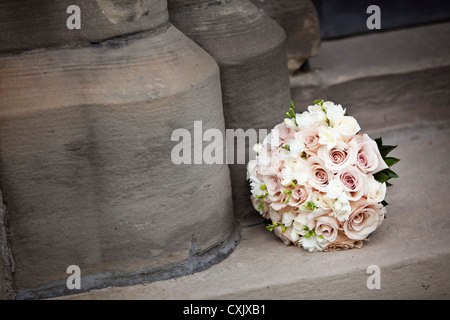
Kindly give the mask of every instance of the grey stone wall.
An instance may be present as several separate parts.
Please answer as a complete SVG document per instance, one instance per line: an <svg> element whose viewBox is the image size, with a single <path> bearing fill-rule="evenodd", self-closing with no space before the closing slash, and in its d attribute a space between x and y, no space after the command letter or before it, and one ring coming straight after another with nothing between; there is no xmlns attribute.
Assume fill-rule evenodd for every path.
<svg viewBox="0 0 450 320"><path fill-rule="evenodd" d="M74 293L66 288L67 266L76 265L81 269L81 291L113 285L125 285L180 276L201 270L225 258L233 250L236 240L229 168L225 165L176 165L171 161L172 133L177 128L187 128L192 134L194 121L202 121L203 131L212 128L225 131L219 69L217 63L202 49L167 21L166 1L153 0L149 1L70 1L82 10L82 31L68 29L59 23L61 14L65 20L66 1L59 2L45 15L41 14L55 1L27 2L29 16L21 16L22 7L11 1L1 1L2 25L8 26L1 37L0 70L0 178L4 199L7 206L8 238L15 261L14 284L18 299L38 298ZM33 28L38 24L43 24L39 31Z"/></svg>
<svg viewBox="0 0 450 320"><path fill-rule="evenodd" d="M265 129L269 130L282 121L284 111L289 108L290 89L289 84L289 73L287 68L286 53L285 33L279 25L255 6L249 1L187 1L169 0L169 17L171 22L213 56L220 68L224 113L226 127L232 129ZM250 194L245 180L246 174L246 164L230 163L231 180L233 188L233 202L236 217L243 226L261 222L261 218L257 215L249 200Z"/></svg>

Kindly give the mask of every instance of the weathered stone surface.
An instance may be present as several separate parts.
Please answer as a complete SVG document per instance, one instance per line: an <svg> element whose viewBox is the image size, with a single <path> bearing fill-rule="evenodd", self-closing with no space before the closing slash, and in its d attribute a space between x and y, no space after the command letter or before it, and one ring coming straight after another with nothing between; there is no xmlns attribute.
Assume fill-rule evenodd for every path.
<svg viewBox="0 0 450 320"><path fill-rule="evenodd" d="M401 115L387 115L389 109L405 111L413 107L416 111L422 110L420 119L428 120L439 117L439 113L430 113L425 111L428 105L439 105L443 112L447 112L446 102L448 98L448 78L443 68L450 66L450 44L447 40L450 29L450 22L438 24L374 34L322 42L320 55L310 59L311 72L301 73L291 78L292 96L297 106L307 106L317 98L330 99L348 107L350 112L356 114L368 128L411 122L419 119L413 119L415 112L405 112ZM382 108L384 112L370 113L371 110ZM403 109L392 107L403 105ZM362 114L359 109L366 109ZM418 90L421 94L417 95Z"/></svg>
<svg viewBox="0 0 450 320"><path fill-rule="evenodd" d="M88 47L32 51L18 55L3 55L0 59L2 77L0 83L0 172L3 194L8 207L10 241L16 262L15 282L19 298L31 298L64 294L67 267L74 264L79 266L83 275L82 290L116 284L121 285L192 273L224 258L234 248L234 241L226 242L234 232L234 225L229 170L226 165L175 165L171 159L171 151L177 142L171 141L172 131L178 128L186 128L192 133L194 120L202 121L203 130L210 128L224 129L219 70L217 64L206 52L171 25L153 32L109 41ZM222 246L217 255L197 263L196 257L218 246Z"/></svg>
<svg viewBox="0 0 450 320"><path fill-rule="evenodd" d="M310 0L286 0L282 1L276 0L251 0L255 5L261 9L281 26L282 26L286 33L286 42L289 72L293 73L299 69L308 58L318 55L320 51L320 37L319 22L316 10L313 4Z"/></svg>
<svg viewBox="0 0 450 320"><path fill-rule="evenodd" d="M157 28L167 23L168 16L166 0L129 0L125 1L109 0L60 0L56 1L50 0L35 1L31 0L0 0L0 53L39 48L58 45L66 45L87 44L115 37ZM71 5L76 5L80 8L81 18L81 29L68 29L66 23L72 12L67 13L67 8Z"/></svg>
<svg viewBox="0 0 450 320"><path fill-rule="evenodd" d="M11 251L8 239L7 232L6 207L3 201L3 197L0 189L0 300L7 299L12 299L14 296L13 280L12 275L14 271L14 261L12 257Z"/></svg>
<svg viewBox="0 0 450 320"><path fill-rule="evenodd" d="M450 155L450 148L447 142L450 129L448 118L446 125L420 126L398 130L378 132L373 134L382 134L387 144L400 144L392 153L403 160L394 166L400 176L388 190L387 218L361 249L352 249L347 251L310 253L297 247L286 247L274 234L267 231L263 225L243 229L241 243L227 260L203 272L179 279L121 288L112 288L69 297L76 299L267 299L450 299L450 246L450 225L449 204L446 200L449 183L448 159ZM366 271L371 264L380 267L380 289L369 289L366 282L372 274Z"/></svg>
<svg viewBox="0 0 450 320"><path fill-rule="evenodd" d="M322 50L321 55L313 59L325 64L328 59L319 58L323 55L336 59L339 63L330 64L327 68L315 72L323 77L318 85L332 83L331 87L349 85L339 97L355 104L359 108L350 108L348 112L357 113L357 119L363 121L362 126L374 138L381 136L386 144L399 144L391 155L403 159L393 167L400 177L394 181L387 194L387 218L362 248L346 251L311 254L299 248L287 247L273 234L260 225L243 229L241 242L227 260L203 272L183 278L124 288L111 288L69 297L78 299L327 299L449 299L450 285L450 232L450 221L448 196L450 148L448 142L450 127L448 76L448 42L442 41L448 37L448 23L364 36L368 42L359 37L333 42L333 50L342 53L335 57L332 51ZM381 288L369 290L366 284L370 274L366 269L371 265L379 265L381 273ZM378 119L379 110L397 116L384 123ZM365 58L354 59L356 47L364 51ZM337 68L346 81L326 76L336 74ZM394 101L384 100L383 94L399 98ZM294 87L297 93L310 94ZM414 80L423 85L410 86ZM300 76L296 76L293 83L297 85ZM372 110L365 109L364 105L371 105ZM368 94L372 86L376 92ZM384 91L376 89L381 84ZM324 42L324 49L329 46Z"/></svg>
<svg viewBox="0 0 450 320"><path fill-rule="evenodd" d="M254 5L248 1L182 1L168 1L170 21L214 57L220 67L224 111L226 128L231 129L265 129L269 130L282 120L284 110L288 110L290 94L285 45L285 34L282 28ZM245 226L262 220L254 211L249 198L250 194L246 182L246 164L230 164L234 206L237 219Z"/></svg>
<svg viewBox="0 0 450 320"><path fill-rule="evenodd" d="M0 265L0 300L5 300L6 298L5 291L4 293L3 278L3 265L1 262ZM2 261L2 256L0 251L0 262Z"/></svg>

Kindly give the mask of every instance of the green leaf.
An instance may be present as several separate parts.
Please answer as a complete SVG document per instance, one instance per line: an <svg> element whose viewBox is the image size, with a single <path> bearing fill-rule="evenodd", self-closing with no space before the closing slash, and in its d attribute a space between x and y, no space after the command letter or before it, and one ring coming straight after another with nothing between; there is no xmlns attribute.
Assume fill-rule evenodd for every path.
<svg viewBox="0 0 450 320"><path fill-rule="evenodd" d="M282 147L282 148L288 151L290 151L290 146L289 145L285 145L283 146Z"/></svg>
<svg viewBox="0 0 450 320"><path fill-rule="evenodd" d="M290 104L292 109L296 108L295 107L294 103L290 98Z"/></svg>
<svg viewBox="0 0 450 320"><path fill-rule="evenodd" d="M261 185L260 188L262 190L267 190L267 189L266 185Z"/></svg>
<svg viewBox="0 0 450 320"><path fill-rule="evenodd" d="M389 153L397 147L398 145L393 146L391 145L383 145L380 151L380 153L383 159L387 156L388 152Z"/></svg>
<svg viewBox="0 0 450 320"><path fill-rule="evenodd" d="M259 210L263 210L264 208L264 199L263 199L257 209Z"/></svg>
<svg viewBox="0 0 450 320"><path fill-rule="evenodd" d="M290 190L284 190L283 193L288 194L292 194L292 191Z"/></svg>
<svg viewBox="0 0 450 320"><path fill-rule="evenodd" d="M398 178L399 176L393 171L389 169L386 169L382 171L385 172L388 176L390 178Z"/></svg>
<svg viewBox="0 0 450 320"><path fill-rule="evenodd" d="M380 203L384 206L387 206L389 204L384 200Z"/></svg>
<svg viewBox="0 0 450 320"><path fill-rule="evenodd" d="M285 203L287 205L289 202L290 198L292 195L293 194L289 194Z"/></svg>
<svg viewBox="0 0 450 320"><path fill-rule="evenodd" d="M384 159L385 163L390 167L394 165L400 161L400 159L392 157L388 157Z"/></svg>
<svg viewBox="0 0 450 320"><path fill-rule="evenodd" d="M318 208L313 202L309 201L304 205L304 206L310 209L310 210L314 210L313 211Z"/></svg>
<svg viewBox="0 0 450 320"><path fill-rule="evenodd" d="M322 99L317 99L316 101L315 99L313 103L318 105L323 106L323 104L324 100Z"/></svg>
<svg viewBox="0 0 450 320"><path fill-rule="evenodd" d="M265 197L265 195L257 195L255 196L257 199L261 199Z"/></svg>
<svg viewBox="0 0 450 320"><path fill-rule="evenodd" d="M376 142L378 149L380 152L381 154L382 144L382 137L380 137L376 139L373 140Z"/></svg>
<svg viewBox="0 0 450 320"><path fill-rule="evenodd" d="M373 175L375 179L376 180L381 183L382 183L386 182L389 178L389 176L385 173L382 171L380 171Z"/></svg>
<svg viewBox="0 0 450 320"><path fill-rule="evenodd" d="M389 187L393 185L387 181L386 182L386 186Z"/></svg>
<svg viewBox="0 0 450 320"><path fill-rule="evenodd" d="M282 232L284 233L286 229L286 227L284 224L282 227Z"/></svg>

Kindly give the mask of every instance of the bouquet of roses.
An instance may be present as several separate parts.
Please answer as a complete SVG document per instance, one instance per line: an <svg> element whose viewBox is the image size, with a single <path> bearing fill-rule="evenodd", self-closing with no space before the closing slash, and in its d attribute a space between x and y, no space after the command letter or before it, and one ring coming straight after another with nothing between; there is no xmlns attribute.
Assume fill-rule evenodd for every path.
<svg viewBox="0 0 450 320"><path fill-rule="evenodd" d="M359 125L355 118L347 115L346 110L330 101L316 100L306 111L296 114L292 100L287 119L273 129L263 142L253 147L257 155L255 160L250 160L247 166L247 178L251 193L251 199L255 208L266 219L272 221L266 228L274 232L287 245L292 244L300 246L309 251L329 251L362 247L362 240L368 240L369 236L382 222L385 217L387 203L384 200L389 179L399 177L389 168L400 160L386 155L397 146L382 145L382 138L373 140L366 134L361 133Z"/></svg>

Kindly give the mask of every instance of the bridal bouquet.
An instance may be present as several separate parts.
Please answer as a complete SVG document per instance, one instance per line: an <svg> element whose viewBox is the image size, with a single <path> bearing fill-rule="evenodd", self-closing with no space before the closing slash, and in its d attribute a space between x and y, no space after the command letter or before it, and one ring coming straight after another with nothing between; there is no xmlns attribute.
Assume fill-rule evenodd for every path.
<svg viewBox="0 0 450 320"><path fill-rule="evenodd" d="M389 168L400 160L386 155L396 147L383 145L381 138L373 140L366 134L360 132L360 127L354 117L347 115L346 110L330 101L316 100L305 112L295 114L292 100L287 119L273 129L263 142L253 147L257 155L255 160L250 160L247 166L247 179L251 192L251 199L255 208L266 219L271 220L266 229L274 232L286 245L293 244L302 247L310 252L360 248L363 240L367 240L372 232L376 230L385 217L387 203L384 200L389 179L399 177Z"/></svg>

